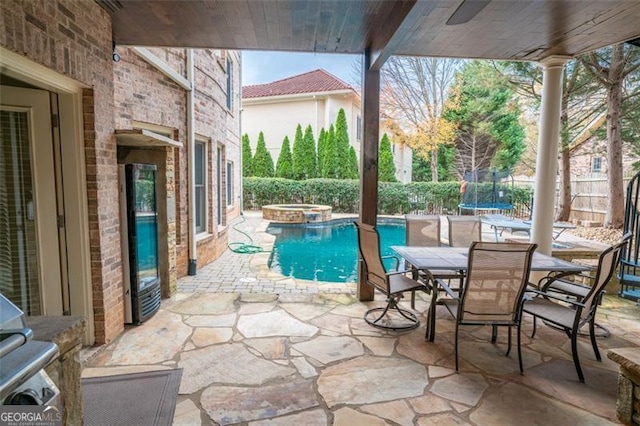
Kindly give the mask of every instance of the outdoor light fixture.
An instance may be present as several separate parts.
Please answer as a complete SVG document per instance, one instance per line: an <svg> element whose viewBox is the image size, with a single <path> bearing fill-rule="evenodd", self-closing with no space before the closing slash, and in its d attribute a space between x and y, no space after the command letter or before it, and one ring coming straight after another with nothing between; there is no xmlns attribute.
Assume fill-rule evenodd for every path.
<svg viewBox="0 0 640 426"><path fill-rule="evenodd" d="M490 0L464 0L456 10L451 16L446 23L446 25L456 25L466 23L472 19L482 10L486 7Z"/></svg>
<svg viewBox="0 0 640 426"><path fill-rule="evenodd" d="M114 40L112 43L113 48L112 49L112 58L114 62L119 62L121 58L119 54L116 51L116 44Z"/></svg>

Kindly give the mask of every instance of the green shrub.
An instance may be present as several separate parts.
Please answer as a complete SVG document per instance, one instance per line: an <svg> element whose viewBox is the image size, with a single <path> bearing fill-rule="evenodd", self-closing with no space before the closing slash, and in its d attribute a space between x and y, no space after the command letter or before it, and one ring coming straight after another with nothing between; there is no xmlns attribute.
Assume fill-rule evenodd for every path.
<svg viewBox="0 0 640 426"><path fill-rule="evenodd" d="M245 178L243 182L244 200L244 208L248 210L256 210L267 204L319 204L332 206L334 213L358 213L360 204L360 181L355 179L351 180L327 179L320 178L300 181L276 178ZM378 214L390 215L417 212L428 214L457 214L461 198L459 181L450 182L415 182L407 184L396 182L380 182L378 189ZM527 212L531 197L531 189L527 187L508 188L517 212L523 210Z"/></svg>

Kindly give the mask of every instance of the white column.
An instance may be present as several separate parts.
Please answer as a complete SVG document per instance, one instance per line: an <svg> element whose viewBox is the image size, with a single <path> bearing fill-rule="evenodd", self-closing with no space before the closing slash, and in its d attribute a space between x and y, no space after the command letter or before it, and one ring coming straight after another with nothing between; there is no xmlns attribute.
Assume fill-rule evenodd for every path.
<svg viewBox="0 0 640 426"><path fill-rule="evenodd" d="M564 56L551 56L539 61L543 68L543 82L536 167L531 237L531 241L538 244L538 251L545 254L551 254L554 217L554 203L556 187L558 160L558 154L562 91L562 84L564 65L572 58Z"/></svg>

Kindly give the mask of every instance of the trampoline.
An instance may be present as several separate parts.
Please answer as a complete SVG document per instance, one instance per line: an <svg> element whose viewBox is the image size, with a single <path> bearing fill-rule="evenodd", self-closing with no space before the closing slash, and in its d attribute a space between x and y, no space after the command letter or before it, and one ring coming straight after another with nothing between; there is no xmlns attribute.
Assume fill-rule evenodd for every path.
<svg viewBox="0 0 640 426"><path fill-rule="evenodd" d="M625 213L623 235L629 232L633 233L631 239L621 253L620 265L618 276L621 285L620 296L640 303L640 195L640 172L631 179L627 186Z"/></svg>
<svg viewBox="0 0 640 426"><path fill-rule="evenodd" d="M511 199L514 183L513 179L509 171L474 170L476 171L465 172L460 190L462 197L458 212L462 215L464 211L472 211L474 215L480 212L494 213L499 212L507 212L513 210L513 205Z"/></svg>

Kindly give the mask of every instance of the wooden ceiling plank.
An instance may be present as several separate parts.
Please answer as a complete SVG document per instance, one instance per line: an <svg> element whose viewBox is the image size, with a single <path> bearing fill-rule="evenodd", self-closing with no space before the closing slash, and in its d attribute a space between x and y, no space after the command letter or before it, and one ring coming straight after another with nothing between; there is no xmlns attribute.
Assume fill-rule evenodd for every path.
<svg viewBox="0 0 640 426"><path fill-rule="evenodd" d="M346 53L361 53L365 47L371 48L374 66L380 66L389 55L475 57L484 58L537 60L550 54L573 55L607 45L640 37L640 1L610 0L559 1L555 0L526 0L492 1L468 23L452 26L444 25L460 2L447 0L415 0L401 1L355 0L344 1L330 0L192 0L179 2L164 0L119 0L124 7L113 14L113 38L120 45L307 51L324 51Z"/></svg>

